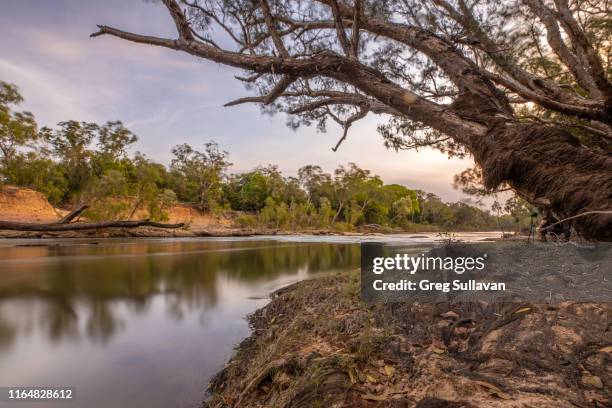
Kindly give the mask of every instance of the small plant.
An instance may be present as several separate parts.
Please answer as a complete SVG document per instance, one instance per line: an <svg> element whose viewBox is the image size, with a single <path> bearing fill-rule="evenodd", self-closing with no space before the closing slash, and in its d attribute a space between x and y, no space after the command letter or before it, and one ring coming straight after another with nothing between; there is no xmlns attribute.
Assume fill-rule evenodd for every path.
<svg viewBox="0 0 612 408"><path fill-rule="evenodd" d="M435 240L445 245L452 245L450 244L461 242L462 240L458 238L454 232L450 232L446 231L445 232L441 232L436 235L437 239Z"/></svg>
<svg viewBox="0 0 612 408"><path fill-rule="evenodd" d="M253 215L249 214L243 214L237 217L236 217L235 221L234 221L237 226L241 228L254 228L258 225L257 219L258 218Z"/></svg>

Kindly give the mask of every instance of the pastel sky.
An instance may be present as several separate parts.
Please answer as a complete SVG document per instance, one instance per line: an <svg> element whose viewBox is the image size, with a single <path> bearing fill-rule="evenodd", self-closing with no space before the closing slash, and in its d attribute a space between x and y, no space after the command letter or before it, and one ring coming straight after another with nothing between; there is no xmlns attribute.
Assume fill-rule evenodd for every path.
<svg viewBox="0 0 612 408"><path fill-rule="evenodd" d="M230 152L231 172L247 171L260 164L275 163L288 175L295 175L298 168L306 164L319 164L327 171L351 161L380 175L386 183L398 183L436 193L449 202L459 200L462 194L452 188L453 175L472 165L470 160L451 159L431 149L397 152L385 148L376 127L384 118L371 115L353 126L348 139L336 153L330 151L340 134L339 127L330 126L327 133L318 133L315 128L301 128L295 132L286 127L284 115L269 116L261 114L258 106L248 105L224 108L224 102L250 94L234 77L239 71L170 50L130 43L109 37L88 38L99 23L140 33L171 37L175 35L173 24L164 7L158 3L140 0L1 0L0 8L0 80L17 84L26 100L21 108L33 112L41 125L51 126L68 119L100 122L119 119L140 138L135 148L156 161L169 164L170 148L185 141L196 147L212 139Z"/></svg>

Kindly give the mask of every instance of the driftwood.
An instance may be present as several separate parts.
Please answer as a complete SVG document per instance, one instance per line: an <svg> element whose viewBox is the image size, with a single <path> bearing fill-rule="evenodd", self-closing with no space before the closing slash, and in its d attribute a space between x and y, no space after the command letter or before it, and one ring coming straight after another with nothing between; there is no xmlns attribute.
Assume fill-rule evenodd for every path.
<svg viewBox="0 0 612 408"><path fill-rule="evenodd" d="M89 230L109 228L133 228L145 226L168 229L182 228L185 224L184 223L172 224L161 223L147 220L131 221L113 221L94 223L62 223L62 221L55 223L29 223L6 221L0 221L0 230L29 231L55 232L62 231L74 231Z"/></svg>
<svg viewBox="0 0 612 408"><path fill-rule="evenodd" d="M82 212L86 210L89 206L85 204L82 204L74 210L72 211L59 221L58 220L57 224L65 224L69 223L79 216L80 216Z"/></svg>

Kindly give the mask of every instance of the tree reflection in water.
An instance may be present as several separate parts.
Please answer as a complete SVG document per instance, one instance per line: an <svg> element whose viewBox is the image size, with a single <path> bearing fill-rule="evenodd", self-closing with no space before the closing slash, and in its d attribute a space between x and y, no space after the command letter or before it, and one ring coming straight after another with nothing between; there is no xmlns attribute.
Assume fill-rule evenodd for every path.
<svg viewBox="0 0 612 408"><path fill-rule="evenodd" d="M269 240L172 240L133 240L109 241L103 240L97 243L77 241L65 241L42 246L0 246L0 349L6 350L21 336L26 336L34 329L42 330L50 342L70 339L79 340L85 336L93 342L106 342L126 325L122 310L132 315L149 313L152 298L163 295L168 316L179 321L186 313L196 311L209 312L217 305L220 285L228 281L238 285L251 286L301 274L351 269L359 266L359 246L354 244L284 242Z"/></svg>

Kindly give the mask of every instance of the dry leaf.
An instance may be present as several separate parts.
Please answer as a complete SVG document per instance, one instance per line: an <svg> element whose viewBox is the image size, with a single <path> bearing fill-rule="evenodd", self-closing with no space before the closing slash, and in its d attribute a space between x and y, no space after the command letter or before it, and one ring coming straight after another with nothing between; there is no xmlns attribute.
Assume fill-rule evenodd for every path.
<svg viewBox="0 0 612 408"><path fill-rule="evenodd" d="M475 381L473 382L477 384L488 390L490 394L499 398L506 400L511 399L511 395L500 390L498 387L493 384L483 381Z"/></svg>
<svg viewBox="0 0 612 408"><path fill-rule="evenodd" d="M601 352L612 353L612 346L607 346L599 350Z"/></svg>
<svg viewBox="0 0 612 408"><path fill-rule="evenodd" d="M282 385L288 385L291 381L291 379L286 372L285 373L284 371L279 374L276 375L275 380L278 383Z"/></svg>
<svg viewBox="0 0 612 408"><path fill-rule="evenodd" d="M392 377L395 371L395 368L393 366L385 365L384 368L384 370L388 377Z"/></svg>
<svg viewBox="0 0 612 408"><path fill-rule="evenodd" d="M524 313L525 313L531 310L531 308L530 307L526 307L524 308L519 309L513 313L517 314Z"/></svg>
<svg viewBox="0 0 612 408"><path fill-rule="evenodd" d="M432 347L431 349L434 353L439 354L443 354L447 351L444 349L436 347Z"/></svg>
<svg viewBox="0 0 612 408"><path fill-rule="evenodd" d="M446 318L452 318L457 319L459 318L459 314L453 311L449 311L442 314L441 313L441 317Z"/></svg>
<svg viewBox="0 0 612 408"><path fill-rule="evenodd" d="M352 384L356 384L358 382L358 378L353 369L352 368L348 370L348 374L351 382Z"/></svg>
<svg viewBox="0 0 612 408"><path fill-rule="evenodd" d="M603 388L603 383L599 376L585 376L582 378L582 382L587 385L590 385L594 387L599 389Z"/></svg>
<svg viewBox="0 0 612 408"><path fill-rule="evenodd" d="M501 391L491 391L491 395L496 396L502 399L507 400L511 399L511 396L508 394Z"/></svg>
<svg viewBox="0 0 612 408"><path fill-rule="evenodd" d="M475 380L473 382L491 391L496 391L501 392L501 391L496 385L483 381L479 381Z"/></svg>
<svg viewBox="0 0 612 408"><path fill-rule="evenodd" d="M432 346L438 347L441 348L446 348L446 346L443 341L440 340L436 338L432 339Z"/></svg>
<svg viewBox="0 0 612 408"><path fill-rule="evenodd" d="M372 383L377 383L377 379L374 377L368 374L366 376L367 381L371 382Z"/></svg>
<svg viewBox="0 0 612 408"><path fill-rule="evenodd" d="M367 394L362 394L361 397L362 399L376 401L382 401L386 400L386 396L382 395L378 396L379 395Z"/></svg>

